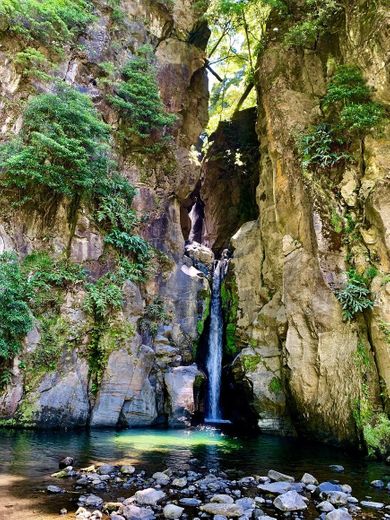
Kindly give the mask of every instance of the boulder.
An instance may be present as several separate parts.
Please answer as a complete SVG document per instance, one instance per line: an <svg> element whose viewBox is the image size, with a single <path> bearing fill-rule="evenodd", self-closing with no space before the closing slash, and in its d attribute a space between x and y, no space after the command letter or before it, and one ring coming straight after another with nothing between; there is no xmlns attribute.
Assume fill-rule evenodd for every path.
<svg viewBox="0 0 390 520"><path fill-rule="evenodd" d="M327 519L325 520L352 520L352 517L346 509L342 508L338 509L335 509L327 514L325 518Z"/></svg>
<svg viewBox="0 0 390 520"><path fill-rule="evenodd" d="M332 505L337 506L343 506L347 504L348 502L348 496L347 494L340 491L332 491L327 493L326 494L327 499Z"/></svg>
<svg viewBox="0 0 390 520"><path fill-rule="evenodd" d="M281 511L285 512L296 511L301 511L307 509L307 506L301 495L299 495L296 491L292 490L280 495L275 499L273 503L275 507Z"/></svg>
<svg viewBox="0 0 390 520"><path fill-rule="evenodd" d="M170 426L175 426L184 425L190 418L195 411L194 390L195 381L197 377L203 377L196 364L193 364L189 366L182 366L176 367L166 373L164 377L165 386L167 391L171 408L171 412L169 420Z"/></svg>
<svg viewBox="0 0 390 520"><path fill-rule="evenodd" d="M163 491L152 488L148 488L146 489L137 491L134 496L135 500L138 504L154 506L158 504L166 495Z"/></svg>
<svg viewBox="0 0 390 520"><path fill-rule="evenodd" d="M376 510L384 508L384 503L372 501L361 501L361 506L367 508L372 509L376 509Z"/></svg>
<svg viewBox="0 0 390 520"><path fill-rule="evenodd" d="M316 506L317 508L320 512L327 513L332 511L336 508L328 501L323 501Z"/></svg>
<svg viewBox="0 0 390 520"><path fill-rule="evenodd" d="M120 472L124 475L132 475L135 471L135 467L131 465L122 465L120 468Z"/></svg>
<svg viewBox="0 0 390 520"><path fill-rule="evenodd" d="M162 472L157 472L153 474L152 477L156 482L156 484L161 485L165 485L169 484L170 480L170 478L166 473Z"/></svg>
<svg viewBox="0 0 390 520"><path fill-rule="evenodd" d="M133 504L128 504L130 505L125 505L119 510L120 514L124 516L126 520L154 520L155 516L152 510L148 508L137 507L137 506Z"/></svg>
<svg viewBox="0 0 390 520"><path fill-rule="evenodd" d="M201 511L208 513L212 515L220 515L225 516L229 518L240 517L244 514L244 510L240 506L235 504L219 503L208 503L200 507Z"/></svg>
<svg viewBox="0 0 390 520"><path fill-rule="evenodd" d="M274 483L266 484L261 484L257 486L258 489L265 492L275 494L280 494L285 493L290 490L291 490L291 483L285 482L272 482Z"/></svg>
<svg viewBox="0 0 390 520"><path fill-rule="evenodd" d="M97 472L101 475L108 475L112 474L115 470L116 469L115 466L108 464L104 464L100 466L99 466L97 470Z"/></svg>
<svg viewBox="0 0 390 520"><path fill-rule="evenodd" d="M56 494L64 493L65 492L64 489L61 488L57 486L53 485L49 485L48 487L47 485L47 490L49 493Z"/></svg>
<svg viewBox="0 0 390 520"><path fill-rule="evenodd" d="M91 495L84 495L80 496L78 501L78 505L87 507L88 508L95 508L100 509L103 505L103 499L93 494L89 494Z"/></svg>
<svg viewBox="0 0 390 520"><path fill-rule="evenodd" d="M62 469L63 469L69 466L73 466L74 464L74 460L73 458L68 456L59 461L59 468Z"/></svg>
<svg viewBox="0 0 390 520"><path fill-rule="evenodd" d="M373 487L378 488L380 489L385 487L385 485L383 481L381 480L374 480L369 484Z"/></svg>
<svg viewBox="0 0 390 520"><path fill-rule="evenodd" d="M304 473L304 474L301 479L301 482L306 485L313 485L317 486L318 484L318 482L316 478L312 475L308 473Z"/></svg>
<svg viewBox="0 0 390 520"><path fill-rule="evenodd" d="M186 477L182 477L180 478L175 478L172 482L172 486L176 487L183 488L187 485L187 481Z"/></svg>
<svg viewBox="0 0 390 520"><path fill-rule="evenodd" d="M201 505L202 501L196 498L183 498L179 500L179 503L187 507L198 507Z"/></svg>
<svg viewBox="0 0 390 520"><path fill-rule="evenodd" d="M336 472L338 472L339 473L344 471L344 467L341 465L333 464L335 465L329 465L330 470Z"/></svg>
<svg viewBox="0 0 390 520"><path fill-rule="evenodd" d="M163 508L163 512L164 518L172 520L176 520L176 519L180 518L184 510L184 508L178 506L173 504L168 504Z"/></svg>
<svg viewBox="0 0 390 520"><path fill-rule="evenodd" d="M275 470L271 470L268 472L268 476L272 481L277 482L295 482L295 478L291 476L281 473Z"/></svg>
<svg viewBox="0 0 390 520"><path fill-rule="evenodd" d="M229 495L225 494L214 494L210 501L212 502L230 504L234 502L233 498Z"/></svg>

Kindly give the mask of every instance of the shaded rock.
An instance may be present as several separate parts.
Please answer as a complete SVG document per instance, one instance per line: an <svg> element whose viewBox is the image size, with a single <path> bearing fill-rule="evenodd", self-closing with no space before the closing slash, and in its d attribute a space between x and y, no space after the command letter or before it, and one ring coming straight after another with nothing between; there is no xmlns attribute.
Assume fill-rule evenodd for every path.
<svg viewBox="0 0 390 520"><path fill-rule="evenodd" d="M49 485L48 487L47 485L47 490L49 493L56 494L63 493L65 492L64 489L61 488L57 486L53 485Z"/></svg>
<svg viewBox="0 0 390 520"><path fill-rule="evenodd" d="M183 498L179 500L179 503L183 505L183 506L192 507L198 507L201 505L202 501L196 498Z"/></svg>
<svg viewBox="0 0 390 520"><path fill-rule="evenodd" d="M275 470L271 470L268 472L268 476L272 481L279 482L295 482L295 478L291 476L281 473Z"/></svg>
<svg viewBox="0 0 390 520"><path fill-rule="evenodd" d="M73 458L68 456L59 461L59 468L62 469L63 469L69 466L73 466L74 464L74 460Z"/></svg>
<svg viewBox="0 0 390 520"><path fill-rule="evenodd" d="M323 482L317 487L316 494L318 494L325 493L333 491L341 491L341 485L332 483L330 482Z"/></svg>
<svg viewBox="0 0 390 520"><path fill-rule="evenodd" d="M135 471L135 467L131 465L122 465L120 469L120 472L124 475L130 475L134 473Z"/></svg>
<svg viewBox="0 0 390 520"><path fill-rule="evenodd" d="M170 480L170 478L166 473L162 472L157 472L153 474L152 477L156 482L157 484L161 485L165 485L169 484Z"/></svg>
<svg viewBox="0 0 390 520"><path fill-rule="evenodd" d="M246 498L237 499L235 503L243 508L245 512L246 511L252 509L255 507L255 503L253 499L248 497L244 497Z"/></svg>
<svg viewBox="0 0 390 520"><path fill-rule="evenodd" d="M347 504L348 502L348 496L347 494L340 491L332 491L327 493L326 492L327 499L329 502L335 506L342 506Z"/></svg>
<svg viewBox="0 0 390 520"><path fill-rule="evenodd" d="M234 517L240 517L244 514L244 510L239 506L235 504L221 503L208 503L200 507L201 511L214 515L220 515L225 516L229 518Z"/></svg>
<svg viewBox="0 0 390 520"><path fill-rule="evenodd" d="M301 479L301 482L306 485L318 485L318 482L316 478L312 475L308 473L304 473L304 474Z"/></svg>
<svg viewBox="0 0 390 520"><path fill-rule="evenodd" d="M380 509L384 508L384 503L377 502L373 501L361 501L360 503L362 507L368 508L371 509Z"/></svg>
<svg viewBox="0 0 390 520"><path fill-rule="evenodd" d="M115 471L115 466L109 464L105 464L103 465L102 465L97 468L97 472L101 475L109 475Z"/></svg>
<svg viewBox="0 0 390 520"><path fill-rule="evenodd" d="M301 495L299 495L296 491L292 490L280 495L275 499L273 503L275 507L281 511L287 512L294 511L299 511L303 510L307 508L307 506Z"/></svg>
<svg viewBox="0 0 390 520"><path fill-rule="evenodd" d="M378 488L384 488L385 486L384 482L381 480L374 480L369 484L373 487Z"/></svg>
<svg viewBox="0 0 390 520"><path fill-rule="evenodd" d="M83 506L91 508L96 508L100 509L103 505L103 499L93 494L92 494L85 496L83 495L79 497L78 504L81 506Z"/></svg>
<svg viewBox="0 0 390 520"><path fill-rule="evenodd" d="M344 467L341 465L329 465L329 467L332 471L337 472L342 472L344 471Z"/></svg>
<svg viewBox="0 0 390 520"><path fill-rule="evenodd" d="M172 485L176 487L183 488L187 485L187 481L186 477L182 477L180 478L176 478L172 481Z"/></svg>
<svg viewBox="0 0 390 520"><path fill-rule="evenodd" d="M163 509L163 514L166 519L169 519L174 520L180 518L184 510L184 508L178 506L173 504L167 504Z"/></svg>
<svg viewBox="0 0 390 520"><path fill-rule="evenodd" d="M196 364L193 364L189 366L180 366L174 368L165 374L164 380L171 407L171 412L169 420L170 425L176 426L185 424L188 421L195 410L194 393L194 385L197 377L203 377Z"/></svg>
<svg viewBox="0 0 390 520"><path fill-rule="evenodd" d="M229 495L225 494L215 494L211 499L210 501L212 502L221 503L230 504L234 502L233 498Z"/></svg>
<svg viewBox="0 0 390 520"><path fill-rule="evenodd" d="M291 490L291 483L285 482L272 482L274 483L266 484L261 484L257 486L258 489L262 491L267 492L274 494L280 494L285 493L290 490Z"/></svg>
<svg viewBox="0 0 390 520"><path fill-rule="evenodd" d="M143 505L149 505L154 506L166 496L166 495L163 491L157 490L153 488L149 488L137 491L134 496L137 503Z"/></svg>

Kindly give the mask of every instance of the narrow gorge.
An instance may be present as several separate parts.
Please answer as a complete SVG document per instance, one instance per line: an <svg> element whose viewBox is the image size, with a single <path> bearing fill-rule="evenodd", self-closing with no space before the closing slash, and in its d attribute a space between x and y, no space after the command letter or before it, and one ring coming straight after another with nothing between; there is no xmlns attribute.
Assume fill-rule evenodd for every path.
<svg viewBox="0 0 390 520"><path fill-rule="evenodd" d="M390 13L385 0L1 0L0 5L0 423L1 429L80 430L164 427L182 429L222 425L239 434L287 436L360 451L359 457L390 458L390 143L388 118L390 99Z"/></svg>

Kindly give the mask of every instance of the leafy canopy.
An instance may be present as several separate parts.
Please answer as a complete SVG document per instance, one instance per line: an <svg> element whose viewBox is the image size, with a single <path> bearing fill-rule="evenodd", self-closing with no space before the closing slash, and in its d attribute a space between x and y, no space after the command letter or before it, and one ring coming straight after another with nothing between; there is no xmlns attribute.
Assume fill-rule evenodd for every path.
<svg viewBox="0 0 390 520"><path fill-rule="evenodd" d="M34 193L36 186L46 187L56 194L71 198L85 194L92 195L99 184L106 178L111 166L109 155L109 129L93 106L89 97L64 84L58 84L54 93L42 94L35 97L28 103L24 116L23 126L19 137L1 149L0 156L0 178L3 186L22 189L30 194Z"/></svg>

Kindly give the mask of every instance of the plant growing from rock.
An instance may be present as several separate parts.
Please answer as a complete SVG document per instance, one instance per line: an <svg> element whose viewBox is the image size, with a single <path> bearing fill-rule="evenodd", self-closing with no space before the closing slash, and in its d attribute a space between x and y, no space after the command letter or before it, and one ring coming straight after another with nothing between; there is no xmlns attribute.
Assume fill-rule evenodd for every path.
<svg viewBox="0 0 390 520"><path fill-rule="evenodd" d="M347 320L351 320L358 314L368 309L372 309L374 305L369 288L368 288L364 279L353 270L348 271L348 281L346 285L343 289L336 292L336 296L342 306L344 319Z"/></svg>
<svg viewBox="0 0 390 520"><path fill-rule="evenodd" d="M159 326L168 323L169 317L168 313L166 312L163 300L159 297L156 297L151 303L146 306L145 311L143 317L139 321L139 327L141 332L149 335L153 338L155 338L157 334Z"/></svg>
<svg viewBox="0 0 390 520"><path fill-rule="evenodd" d="M114 94L108 97L111 104L118 109L122 122L122 133L124 138L133 141L141 141L150 140L155 144L165 145L170 139L170 131L177 117L167 112L160 98L155 68L152 61L152 50L148 45L139 49L138 55L133 57L122 69L122 79L113 85Z"/></svg>
<svg viewBox="0 0 390 520"><path fill-rule="evenodd" d="M0 4L0 16L8 26L8 31L27 42L35 41L55 49L59 51L63 44L70 43L79 35L94 18L92 4L86 0L3 0Z"/></svg>

